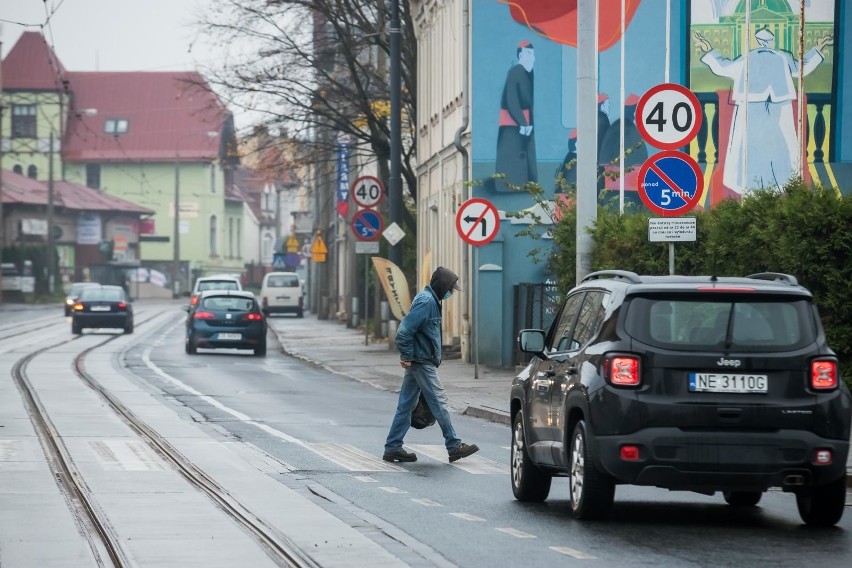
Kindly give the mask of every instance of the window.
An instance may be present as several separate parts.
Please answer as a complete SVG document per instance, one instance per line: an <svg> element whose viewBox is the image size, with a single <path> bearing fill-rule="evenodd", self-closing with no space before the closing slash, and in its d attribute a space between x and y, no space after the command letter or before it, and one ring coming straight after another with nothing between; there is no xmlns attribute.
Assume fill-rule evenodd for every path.
<svg viewBox="0 0 852 568"><path fill-rule="evenodd" d="M20 175L23 175L23 169L21 165L20 164L16 164L13 168L13 172Z"/></svg>
<svg viewBox="0 0 852 568"><path fill-rule="evenodd" d="M241 251L241 220L237 218L236 223L236 231L237 251L236 249L237 254L237 258L242 258Z"/></svg>
<svg viewBox="0 0 852 568"><path fill-rule="evenodd" d="M128 132L129 122L127 119L106 119L104 126L104 132L108 134L118 135L123 134Z"/></svg>
<svg viewBox="0 0 852 568"><path fill-rule="evenodd" d="M99 164L86 164L86 185L91 188L95 189L99 189L102 187L100 185L101 181L100 176L101 172Z"/></svg>
<svg viewBox="0 0 852 568"><path fill-rule="evenodd" d="M12 138L36 138L36 105L12 105L12 130L11 134Z"/></svg>
<svg viewBox="0 0 852 568"><path fill-rule="evenodd" d="M574 330L573 335L573 343L579 348L587 344L599 331L604 319L607 295L601 292L595 291L588 292L580 310Z"/></svg>
<svg viewBox="0 0 852 568"><path fill-rule="evenodd" d="M27 175L28 177L33 179L37 179L38 175L38 171L36 166L34 165L29 165L27 169Z"/></svg>
<svg viewBox="0 0 852 568"><path fill-rule="evenodd" d="M234 219L231 217L229 217L228 222L228 258L234 258Z"/></svg>
<svg viewBox="0 0 852 568"><path fill-rule="evenodd" d="M579 310L584 295L583 291L575 294L567 299L560 315L558 324L553 328L554 332L549 343L550 351L564 351L578 348L579 346L571 347L571 340L574 321Z"/></svg>
<svg viewBox="0 0 852 568"><path fill-rule="evenodd" d="M210 181L210 192L214 194L216 193L216 168L215 163L211 162L209 165Z"/></svg>
<svg viewBox="0 0 852 568"><path fill-rule="evenodd" d="M265 233L263 237L262 244L262 257L261 262L272 259L273 251L273 237L269 233Z"/></svg>
<svg viewBox="0 0 852 568"><path fill-rule="evenodd" d="M218 255L217 238L218 225L218 221L216 215L211 215L210 220L209 245L210 255L214 256Z"/></svg>

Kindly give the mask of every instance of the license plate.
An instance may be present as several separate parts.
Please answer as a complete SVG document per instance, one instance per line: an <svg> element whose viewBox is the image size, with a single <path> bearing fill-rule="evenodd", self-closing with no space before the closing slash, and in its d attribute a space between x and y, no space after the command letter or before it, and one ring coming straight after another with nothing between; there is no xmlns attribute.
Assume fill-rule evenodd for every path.
<svg viewBox="0 0 852 568"><path fill-rule="evenodd" d="M218 339L223 340L240 340L241 338L241 334L237 333L219 333L218 335Z"/></svg>
<svg viewBox="0 0 852 568"><path fill-rule="evenodd" d="M92 311L110 311L110 306L93 306L89 309Z"/></svg>
<svg viewBox="0 0 852 568"><path fill-rule="evenodd" d="M689 373L689 392L698 392L737 393L766 393L768 389L768 375L734 374L706 373Z"/></svg>

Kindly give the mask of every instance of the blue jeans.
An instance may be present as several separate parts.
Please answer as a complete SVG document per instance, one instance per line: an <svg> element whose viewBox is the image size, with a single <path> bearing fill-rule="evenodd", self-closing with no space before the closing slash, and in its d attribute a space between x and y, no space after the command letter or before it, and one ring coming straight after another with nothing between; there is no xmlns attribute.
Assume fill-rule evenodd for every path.
<svg viewBox="0 0 852 568"><path fill-rule="evenodd" d="M417 404L421 390L429 407L437 422L440 426L445 439L445 445L448 451L452 451L460 446L461 440L457 437L451 421L447 396L437 372L437 368L433 365L413 362L410 368L406 368L399 396L397 409L385 445L385 451L390 452L402 449L404 437L411 425L411 414Z"/></svg>

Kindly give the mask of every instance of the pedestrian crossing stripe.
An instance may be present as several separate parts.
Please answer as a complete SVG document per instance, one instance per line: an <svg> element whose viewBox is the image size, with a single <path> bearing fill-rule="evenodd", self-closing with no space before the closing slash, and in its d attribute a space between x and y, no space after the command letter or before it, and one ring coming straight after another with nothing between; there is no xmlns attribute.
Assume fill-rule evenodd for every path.
<svg viewBox="0 0 852 568"><path fill-rule="evenodd" d="M305 447L324 458L337 464L351 471L361 471L408 472L404 469L394 465L351 445L331 443L304 443Z"/></svg>
<svg viewBox="0 0 852 568"><path fill-rule="evenodd" d="M448 464L472 474L509 474L509 466L506 464L501 464L475 454L450 464ZM406 446L415 452L444 463L448 463L448 452L444 445L410 445L406 444Z"/></svg>

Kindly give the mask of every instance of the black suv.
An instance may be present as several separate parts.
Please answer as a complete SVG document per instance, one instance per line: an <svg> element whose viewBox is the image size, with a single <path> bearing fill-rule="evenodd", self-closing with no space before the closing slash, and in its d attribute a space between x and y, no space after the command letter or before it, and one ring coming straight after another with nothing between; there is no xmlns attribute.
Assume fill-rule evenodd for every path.
<svg viewBox="0 0 852 568"><path fill-rule="evenodd" d="M511 477L514 496L521 501L542 501L548 497L552 476L569 476L571 513L578 519L606 518L611 508L616 484L642 485L712 494L719 490L732 506L754 506L771 486L795 493L800 517L809 525L834 525L844 511L852 402L840 375L837 358L827 344L812 294L789 275L768 272L741 278L706 276L640 276L631 272L613 270L591 273L565 298L549 330L522 330L519 335L520 349L535 356L513 382L510 405L512 418Z"/></svg>

